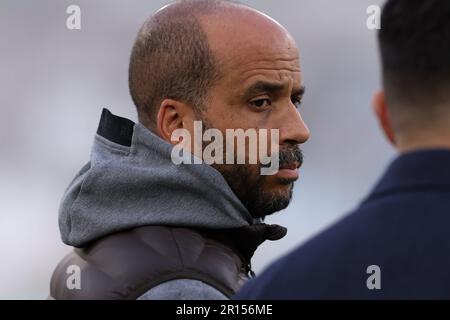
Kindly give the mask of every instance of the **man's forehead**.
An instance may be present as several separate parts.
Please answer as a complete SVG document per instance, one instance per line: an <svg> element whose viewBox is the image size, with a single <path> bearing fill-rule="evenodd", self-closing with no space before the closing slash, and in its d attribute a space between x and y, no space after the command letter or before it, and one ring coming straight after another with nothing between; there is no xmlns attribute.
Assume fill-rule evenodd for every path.
<svg viewBox="0 0 450 320"><path fill-rule="evenodd" d="M207 16L200 19L202 27L207 35L210 47L220 67L221 73L228 85L241 88L257 80L276 80L293 82L293 85L299 87L301 82L299 56L297 45L287 30L274 20L267 16L258 12L244 10L234 15L220 14Z"/></svg>
<svg viewBox="0 0 450 320"><path fill-rule="evenodd" d="M256 74L263 74L274 77L282 77L287 74L291 77L299 77L299 75L292 75L292 73L300 73L300 69L299 52L294 42L286 39L266 39L260 40L252 38L246 42L242 41L231 41L222 49L212 48L213 52L221 69L222 73L238 77L242 80L252 77Z"/></svg>
<svg viewBox="0 0 450 320"><path fill-rule="evenodd" d="M261 81L267 81L285 86L293 85L295 87L299 87L302 81L301 70L298 55L293 55L289 57L285 55L278 55L274 54L264 59L248 56L240 60L231 61L227 64L222 66L222 70L226 79L230 82L239 83L239 86L246 87Z"/></svg>
<svg viewBox="0 0 450 320"><path fill-rule="evenodd" d="M241 58L250 55L261 55L264 53L283 54L288 56L287 58L295 57L298 53L297 47L293 39L284 27L274 20L267 16L256 11L248 11L246 10L232 15L228 13L215 14L202 17L200 21L207 36L209 44L214 53L226 61L232 60L234 57Z"/></svg>

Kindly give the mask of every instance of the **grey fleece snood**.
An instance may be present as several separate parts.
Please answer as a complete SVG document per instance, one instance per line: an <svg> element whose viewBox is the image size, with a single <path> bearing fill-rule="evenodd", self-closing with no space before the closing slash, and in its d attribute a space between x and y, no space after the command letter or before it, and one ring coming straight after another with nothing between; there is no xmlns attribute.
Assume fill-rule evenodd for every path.
<svg viewBox="0 0 450 320"><path fill-rule="evenodd" d="M95 137L90 162L84 166L71 183L65 193L59 211L59 224L62 238L65 243L72 246L81 247L91 241L115 232L146 225L159 225L218 229L237 228L252 224L252 217L230 188L220 173L207 164L189 164L174 165L171 160L172 145L157 136L140 124L134 124L130 147L113 142L98 134Z"/></svg>

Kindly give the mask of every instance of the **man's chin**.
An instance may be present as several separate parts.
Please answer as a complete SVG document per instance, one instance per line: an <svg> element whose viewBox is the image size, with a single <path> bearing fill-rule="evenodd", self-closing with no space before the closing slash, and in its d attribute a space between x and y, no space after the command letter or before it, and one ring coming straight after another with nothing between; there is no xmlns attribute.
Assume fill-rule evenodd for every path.
<svg viewBox="0 0 450 320"><path fill-rule="evenodd" d="M250 166L244 167L240 166L220 165L213 165L223 176L231 188L254 218L261 218L267 216L284 209L289 205L292 197L294 181L298 178L289 174L288 175L282 174L269 175L263 176L256 174L260 167L254 166Z"/></svg>
<svg viewBox="0 0 450 320"><path fill-rule="evenodd" d="M290 203L292 198L293 190L293 181L285 184L279 184L276 186L262 192L256 206L250 210L251 213L254 218L262 218L270 215L280 211L286 208Z"/></svg>

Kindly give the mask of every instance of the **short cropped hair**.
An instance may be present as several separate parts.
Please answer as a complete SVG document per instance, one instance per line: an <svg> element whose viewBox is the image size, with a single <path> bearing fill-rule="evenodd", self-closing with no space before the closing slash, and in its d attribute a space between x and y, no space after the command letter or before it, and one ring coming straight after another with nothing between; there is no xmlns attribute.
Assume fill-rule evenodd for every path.
<svg viewBox="0 0 450 320"><path fill-rule="evenodd" d="M189 0L187 1L179 1L167 8L161 10L152 16L144 23L137 36L131 54L129 68L129 87L132 99L137 109L139 121L148 127L154 127L159 106L163 100L169 98L189 104L197 112L202 110L209 90L220 77L220 66L209 45L207 36L198 18L202 15L217 12L233 2L224 0Z"/></svg>

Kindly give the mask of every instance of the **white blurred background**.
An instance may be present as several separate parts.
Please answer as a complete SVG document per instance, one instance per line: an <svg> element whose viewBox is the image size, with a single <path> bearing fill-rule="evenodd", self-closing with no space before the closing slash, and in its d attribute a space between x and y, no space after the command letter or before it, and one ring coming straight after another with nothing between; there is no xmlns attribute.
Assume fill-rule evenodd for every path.
<svg viewBox="0 0 450 320"><path fill-rule="evenodd" d="M75 174L88 159L102 107L108 107L113 113L136 120L135 110L128 92L127 72L130 50L138 29L145 19L168 1L150 0L52 0L0 0L0 261L0 299L42 299L47 297L51 272L62 256L70 250L60 239L57 221L57 209L64 190ZM288 236L281 241L266 243L257 251L253 264L256 272L260 271L272 261L325 228L355 207L370 190L394 153L379 131L371 110L372 93L380 86L376 32L366 28L367 8L370 4L382 5L382 0L243 0L248 4L270 15L289 29L300 46L303 75L307 89L302 112L313 136L304 147L305 163L295 190L293 202L288 209L269 218L269 222L288 226ZM81 30L67 30L66 25L66 9L71 3L81 7Z"/></svg>

